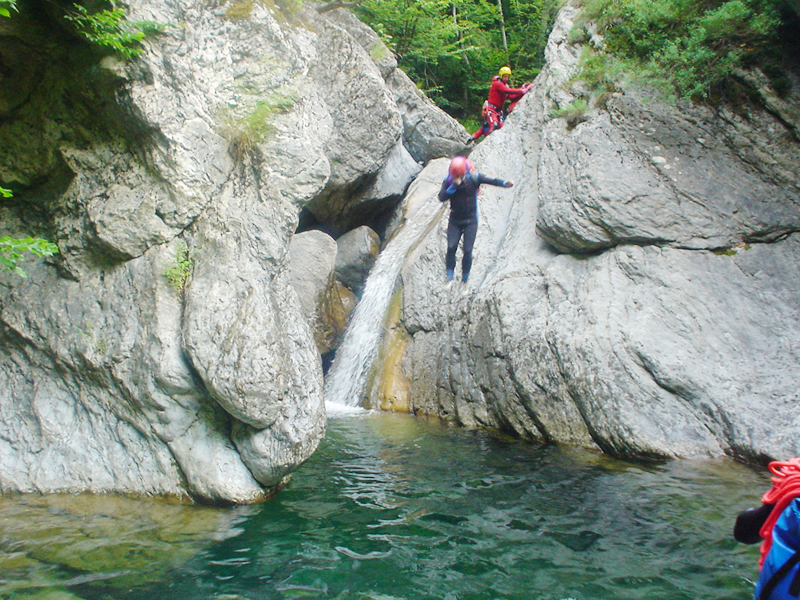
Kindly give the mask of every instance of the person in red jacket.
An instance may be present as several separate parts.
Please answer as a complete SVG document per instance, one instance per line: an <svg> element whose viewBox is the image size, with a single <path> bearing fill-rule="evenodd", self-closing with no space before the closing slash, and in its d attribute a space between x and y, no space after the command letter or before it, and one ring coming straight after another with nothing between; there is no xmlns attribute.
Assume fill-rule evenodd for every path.
<svg viewBox="0 0 800 600"><path fill-rule="evenodd" d="M503 126L503 107L507 99L511 101L506 112L511 113L518 102L528 90L531 85L526 83L520 88L511 88L509 84L511 69L507 66L502 66L499 71L498 75L493 78L487 101L483 104L482 115L484 122L481 128L472 135L472 140L477 140L482 136L487 136L495 130Z"/></svg>

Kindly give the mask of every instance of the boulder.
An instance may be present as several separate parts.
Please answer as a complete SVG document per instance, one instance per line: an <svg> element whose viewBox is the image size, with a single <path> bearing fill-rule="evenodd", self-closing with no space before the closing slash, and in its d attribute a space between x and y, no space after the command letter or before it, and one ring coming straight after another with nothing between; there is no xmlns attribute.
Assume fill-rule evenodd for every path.
<svg viewBox="0 0 800 600"><path fill-rule="evenodd" d="M297 292L303 312L307 319L312 320L316 317L319 297L323 294L334 272L334 266L336 261L337 247L336 241L330 236L322 231L314 230L306 232L295 234L289 244L288 267L288 276L293 288Z"/></svg>
<svg viewBox="0 0 800 600"><path fill-rule="evenodd" d="M403 123L403 142L412 157L421 164L425 164L434 158L451 157L468 149L469 135L460 123L436 107L431 100L427 98L402 70L398 69L393 55L374 31L362 23L349 11L341 9L331 12L331 17L340 26L349 32L365 49L377 64L401 112Z"/></svg>
<svg viewBox="0 0 800 600"><path fill-rule="evenodd" d="M289 245L288 274L292 286L297 293L305 317L314 334L317 350L322 354L329 352L337 346L343 335L350 314L355 305L355 295L344 287L334 276L334 270L337 254L337 242L324 232L313 230L294 235Z"/></svg>
<svg viewBox="0 0 800 600"><path fill-rule="evenodd" d="M335 271L337 279L346 287L358 295L360 294L370 270L378 256L380 249L380 239L376 232L366 226L361 226L348 232L336 240L338 251L336 256Z"/></svg>

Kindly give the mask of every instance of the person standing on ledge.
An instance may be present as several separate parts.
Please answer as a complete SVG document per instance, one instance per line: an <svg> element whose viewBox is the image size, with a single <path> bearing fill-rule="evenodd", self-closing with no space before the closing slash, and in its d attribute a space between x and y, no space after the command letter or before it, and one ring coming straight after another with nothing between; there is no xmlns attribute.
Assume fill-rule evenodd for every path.
<svg viewBox="0 0 800 600"><path fill-rule="evenodd" d="M453 280L456 260L456 251L463 235L462 258L462 283L468 280L472 264L472 252L478 228L478 216L477 195L482 183L507 188L513 187L513 181L486 177L475 170L471 162L463 156L457 156L451 160L447 177L443 181L438 197L443 202L450 200L450 213L447 231L446 274L448 282Z"/></svg>
<svg viewBox="0 0 800 600"><path fill-rule="evenodd" d="M530 88L532 84L526 83L520 88L510 88L509 83L512 70L507 66L503 66L499 71L498 75L493 78L489 93L488 100L483 104L482 115L484 122L480 129L472 135L472 142L476 141L482 136L487 136L497 129L501 128L504 122L503 109L506 100L511 100L506 113L511 113L518 102Z"/></svg>

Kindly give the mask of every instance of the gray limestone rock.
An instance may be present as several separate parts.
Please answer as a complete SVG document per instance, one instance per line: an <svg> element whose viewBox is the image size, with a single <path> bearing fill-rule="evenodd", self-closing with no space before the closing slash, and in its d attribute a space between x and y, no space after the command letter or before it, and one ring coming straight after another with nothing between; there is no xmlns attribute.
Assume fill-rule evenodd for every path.
<svg viewBox="0 0 800 600"><path fill-rule="evenodd" d="M14 86L0 89L0 185L12 189L15 197L0 208L3 232L18 236L41 235L59 243L60 255L50 260L26 260L27 280L5 273L0 280L0 492L111 492L176 495L215 502L251 502L267 499L316 448L325 431L320 348L334 346L353 301L334 280L319 302L320 320L309 319L291 283L289 248L302 208L313 210L333 228L344 224L358 203L395 202L419 168L403 147L403 112L383 77L395 69L391 57L363 49L372 35L305 7L286 15L272 2L214 9L185 0L127 2L127 18L172 25L144 41L142 54L126 62L110 56L91 62L49 18L59 18L55 4L44 11L23 2L13 19L4 19L0 57Z"/></svg>
<svg viewBox="0 0 800 600"><path fill-rule="evenodd" d="M631 90L612 96L605 108L592 106L574 127L550 114L578 97L580 91L571 80L580 50L566 42L577 8L570 4L562 9L547 48L548 64L502 129L495 132L470 155L480 172L517 182L509 191L484 185L479 201L479 227L469 283L444 285L445 217L402 267L403 311L391 327L403 326L404 351L398 367L410 383L403 391L412 412L432 414L469 426L500 428L525 438L596 447L613 454L651 457L729 454L750 459L783 458L800 454L800 420L797 409L800 367L799 195L800 147L791 125L774 112L749 107L746 114L687 105L670 106ZM800 106L800 90L794 88L782 101Z"/></svg>
<svg viewBox="0 0 800 600"><path fill-rule="evenodd" d="M338 250L335 263L335 271L337 279L346 287L358 295L362 291L364 283L380 251L380 238L373 230L366 226L362 226L348 232L336 240Z"/></svg>
<svg viewBox="0 0 800 600"><path fill-rule="evenodd" d="M381 40L379 35L369 27L356 18L351 12L345 9L337 9L326 13L328 17L348 32L366 51L379 69L384 78L390 75L398 66L394 55L391 51Z"/></svg>
<svg viewBox="0 0 800 600"><path fill-rule="evenodd" d="M413 158L423 164L435 158L454 156L468 148L469 135L461 124L439 109L425 96L402 70L396 68L386 79L387 85L392 92L402 116L404 144Z"/></svg>
<svg viewBox="0 0 800 600"><path fill-rule="evenodd" d="M424 164L435 158L450 157L467 149L469 135L460 123L436 107L418 88L403 71L397 68L397 63L393 55L374 31L364 25L348 11L340 9L330 13L333 20L351 34L363 47L374 60L393 95L402 115L403 125L403 143L415 161Z"/></svg>
<svg viewBox="0 0 800 600"><path fill-rule="evenodd" d="M337 258L337 242L324 232L313 230L294 235L289 245L288 274L293 288L297 293L305 317L313 332L318 351L322 354L329 352L337 346L343 335L350 314L355 305L355 296L336 279L334 270Z"/></svg>
<svg viewBox="0 0 800 600"><path fill-rule="evenodd" d="M394 208L399 204L409 185L422 168L411 156L405 147L402 141L398 141L393 151L388 157L382 170L370 183L357 190L351 195L348 206L347 216L344 222L348 224L348 230L363 223L379 223L386 214L391 214Z"/></svg>
<svg viewBox="0 0 800 600"><path fill-rule="evenodd" d="M334 268L337 256L337 241L323 231L313 230L294 235L289 245L288 266L288 275L293 288L297 292L303 312L310 321L315 320L319 298L324 292L334 272Z"/></svg>

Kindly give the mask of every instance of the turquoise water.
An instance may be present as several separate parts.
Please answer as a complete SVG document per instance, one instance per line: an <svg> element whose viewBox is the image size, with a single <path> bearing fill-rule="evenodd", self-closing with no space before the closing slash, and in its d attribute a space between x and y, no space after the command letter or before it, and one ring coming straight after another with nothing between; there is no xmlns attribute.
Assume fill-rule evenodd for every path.
<svg viewBox="0 0 800 600"><path fill-rule="evenodd" d="M313 458L296 473L291 484L271 502L258 506L221 509L177 505L159 501L81 497L17 497L0 500L0 598L215 600L307 598L400 599L652 600L751 599L758 549L737 544L730 535L736 512L756 504L769 483L764 473L727 460L670 461L656 464L620 461L582 450L530 445L401 415L371 414L331 419L327 438Z"/></svg>

